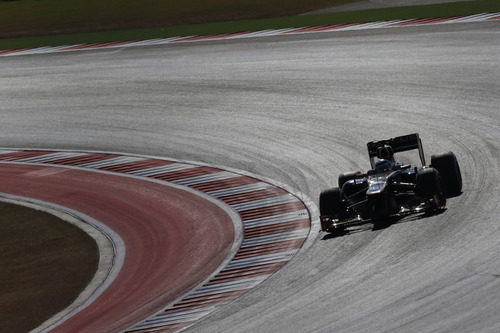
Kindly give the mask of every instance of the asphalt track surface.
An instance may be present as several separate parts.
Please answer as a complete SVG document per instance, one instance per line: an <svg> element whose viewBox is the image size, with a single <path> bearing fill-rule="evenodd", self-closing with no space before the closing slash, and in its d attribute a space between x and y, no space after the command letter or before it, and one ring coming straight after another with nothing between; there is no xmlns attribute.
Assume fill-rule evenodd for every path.
<svg viewBox="0 0 500 333"><path fill-rule="evenodd" d="M0 60L0 137L3 147L47 147L123 151L201 161L249 171L285 183L316 200L321 190L334 185L339 172L369 168L365 144L371 140L419 131L427 154L455 151L461 165L464 182L463 195L448 201L448 211L434 217L406 220L381 230L362 229L342 237L330 238L321 233L310 248L253 291L192 327L189 331L218 332L402 332L500 332L500 223L499 219L500 133L500 81L500 22L490 22L305 35L115 50L84 51L76 53L11 57Z"/></svg>

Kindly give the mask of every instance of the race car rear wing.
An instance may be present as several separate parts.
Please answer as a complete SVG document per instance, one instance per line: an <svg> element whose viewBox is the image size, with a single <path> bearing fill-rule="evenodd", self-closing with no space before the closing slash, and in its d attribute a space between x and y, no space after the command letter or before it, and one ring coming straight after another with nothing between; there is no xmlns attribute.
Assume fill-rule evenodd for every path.
<svg viewBox="0 0 500 333"><path fill-rule="evenodd" d="M377 157L377 149L385 145L390 145L394 153L418 149L421 162L423 167L425 164L425 158L421 141L418 133L414 133L389 139L369 142L367 144L368 151L372 168L376 167L375 166L375 157Z"/></svg>

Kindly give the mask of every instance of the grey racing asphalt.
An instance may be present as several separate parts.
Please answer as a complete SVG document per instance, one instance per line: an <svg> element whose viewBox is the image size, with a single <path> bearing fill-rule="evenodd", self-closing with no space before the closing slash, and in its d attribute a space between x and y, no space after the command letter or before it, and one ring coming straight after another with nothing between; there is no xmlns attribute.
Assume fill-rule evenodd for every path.
<svg viewBox="0 0 500 333"><path fill-rule="evenodd" d="M285 183L316 201L321 190L335 186L338 173L370 168L365 143L370 141L419 131L427 156L452 150L458 157L464 181L463 195L449 200L445 213L425 218L409 218L378 231L365 227L339 238L319 234L313 245L256 289L191 327L188 332L500 332L500 111L500 22L490 22L299 35L163 46L6 57L0 59L0 142L3 147L57 148L120 151L199 161L245 170Z"/></svg>

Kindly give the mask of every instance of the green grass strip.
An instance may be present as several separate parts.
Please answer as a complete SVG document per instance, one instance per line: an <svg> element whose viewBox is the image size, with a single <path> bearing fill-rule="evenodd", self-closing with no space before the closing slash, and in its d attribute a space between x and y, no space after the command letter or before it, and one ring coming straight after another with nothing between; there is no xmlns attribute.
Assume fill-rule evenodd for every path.
<svg viewBox="0 0 500 333"><path fill-rule="evenodd" d="M246 20L201 24L185 25L166 27L107 31L103 32L56 35L33 37L0 39L0 49L34 48L44 46L70 45L119 41L142 40L180 36L204 35L261 30L349 23L384 21L400 19L427 18L462 16L490 12L500 12L500 0L479 0L477 1L457 2L441 4L378 9L315 15L290 16L265 19Z"/></svg>

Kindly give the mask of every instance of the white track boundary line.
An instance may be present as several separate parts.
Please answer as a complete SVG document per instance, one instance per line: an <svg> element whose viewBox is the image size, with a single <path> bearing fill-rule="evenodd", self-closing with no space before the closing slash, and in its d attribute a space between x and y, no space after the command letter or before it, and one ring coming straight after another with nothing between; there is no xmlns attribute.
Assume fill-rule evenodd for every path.
<svg viewBox="0 0 500 333"><path fill-rule="evenodd" d="M44 322L36 328L29 332L33 333L43 333L48 332L66 320L89 306L111 285L118 275L123 265L126 253L126 249L123 241L120 235L103 223L87 215L67 207L31 198L17 196L5 193L0 193L0 201L25 206L34 209L46 212L76 226L82 230L95 240L98 246L99 252L99 262L97 271L90 282L74 301L67 307Z"/></svg>
<svg viewBox="0 0 500 333"><path fill-rule="evenodd" d="M0 148L0 153L5 152L27 151L31 150L57 152L62 154L67 153L86 153L113 154L129 158L141 160L144 159L155 159L168 161L183 164L190 164L201 167L206 166L223 170L222 172L206 175L211 178L215 176L217 179L222 173L222 179L224 179L232 173L238 176L245 176L255 178L276 187L283 189L296 201L301 201L306 206L307 210L300 211L309 217L311 224L310 229L301 231L300 238L306 238L301 248L292 251L294 255L290 256L289 261L294 257L311 246L319 235L319 216L317 207L311 200L301 193L294 190L288 186L271 179L264 177L245 171L217 165L155 156L142 155L129 153L98 151L85 150L55 149L25 148ZM189 292L168 304L159 312L149 317L149 321L157 316L162 317L163 310L167 309L192 293L199 292L208 288L206 285L212 278L229 265L235 254L243 246L243 222L236 210L219 199L208 194L183 185L151 178L133 175L125 173L101 170L97 168L82 167L81 165L65 165L47 164L35 162L28 164L35 165L84 170L93 172L140 179L160 184L176 187L201 196L217 205L225 211L232 218L235 229L235 239L229 255L213 273ZM249 290L266 280L271 275L265 275L258 278L258 283L249 287ZM1 161L0 163L17 164L27 164L19 161ZM231 285L247 280L240 280L226 283L223 285ZM143 320L127 330L133 329L136 326L141 326L144 322ZM198 177L188 178L189 180L195 178L197 184ZM185 329L193 324L190 324L181 330ZM56 326L63 322L55 323ZM282 214L275 216L282 217ZM206 315L214 311L209 311Z"/></svg>
<svg viewBox="0 0 500 333"><path fill-rule="evenodd" d="M67 165L62 165L38 163L29 163L14 161L0 161L5 164L34 165L46 167L51 167L67 169L72 169L123 177L131 178L154 183L173 188L179 189L200 197L214 204L225 212L233 222L234 234L233 244L227 256L213 272L208 276L196 287L191 290L195 290L205 284L227 266L241 246L243 239L243 223L238 213L222 201L187 186L177 184L157 179L116 172L102 170L95 168ZM52 318L50 327L42 329L39 325L35 332L45 333L58 326L70 317L76 314L91 304L105 289L103 289L96 297L92 297L76 310L63 317ZM17 149L7 149L10 151L21 151L34 150L41 151L45 150L50 151L84 153L99 153L104 154L112 152L106 152L75 150L45 149L21 148ZM140 159L154 158L167 161L178 161L172 159L143 155L120 153L112 153L124 157ZM77 211L70 211L76 216L82 216L82 220L89 221L96 225L109 229L110 234L115 233L111 229L89 217ZM188 295L190 291L172 301L169 305L176 303ZM121 264L117 266L121 269L124 258L125 247L122 240L121 244L123 248L123 258L119 257ZM64 211L64 207L47 202L46 206L61 207L58 211ZM29 198L24 201L33 202L39 202ZM9 198L10 194L5 194L4 197ZM195 164L202 167L204 164ZM41 201L39 206L43 206ZM46 326L44 322L43 326Z"/></svg>
<svg viewBox="0 0 500 333"><path fill-rule="evenodd" d="M369 22L348 24L344 26L338 25L332 25L330 29L314 30L323 26L300 27L277 29L270 29L241 33L213 35L181 36L165 38L160 38L138 41L124 41L117 45L112 42L108 43L98 43L94 47L93 44L80 44L60 46L47 46L30 49L8 50L0 50L0 57L23 55L43 54L103 49L112 49L145 46L186 43L194 43L206 41L215 41L235 39L290 35L314 33L328 33L344 31L354 31L417 26L463 23L484 22L493 22L495 17L500 17L500 12L496 13L482 13L458 17L442 18L442 21L433 22L431 18L427 23L410 22L417 19L411 19L384 21ZM402 23L408 23L399 26Z"/></svg>

